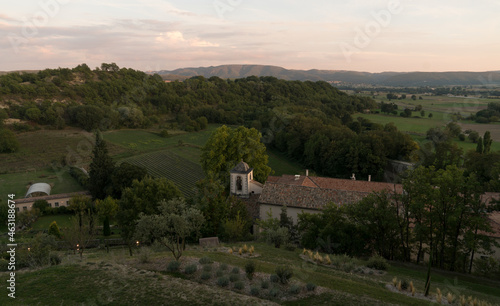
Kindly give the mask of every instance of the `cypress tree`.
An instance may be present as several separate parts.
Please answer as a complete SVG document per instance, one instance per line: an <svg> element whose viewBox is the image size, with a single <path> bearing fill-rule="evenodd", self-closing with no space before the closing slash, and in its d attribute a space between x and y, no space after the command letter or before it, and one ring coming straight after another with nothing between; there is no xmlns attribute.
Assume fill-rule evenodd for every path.
<svg viewBox="0 0 500 306"><path fill-rule="evenodd" d="M93 199L102 199L111 194L112 188L112 183L111 179L115 166L113 161L109 154L105 141L103 140L101 132L98 130L96 133L96 142L92 153L93 157L90 167L88 185L89 191L91 192Z"/></svg>
<svg viewBox="0 0 500 306"><path fill-rule="evenodd" d="M476 152L480 154L483 154L483 141L481 137L479 137L476 149Z"/></svg>
<svg viewBox="0 0 500 306"><path fill-rule="evenodd" d="M492 141L490 131L486 131L483 138L483 153L486 154L490 153Z"/></svg>

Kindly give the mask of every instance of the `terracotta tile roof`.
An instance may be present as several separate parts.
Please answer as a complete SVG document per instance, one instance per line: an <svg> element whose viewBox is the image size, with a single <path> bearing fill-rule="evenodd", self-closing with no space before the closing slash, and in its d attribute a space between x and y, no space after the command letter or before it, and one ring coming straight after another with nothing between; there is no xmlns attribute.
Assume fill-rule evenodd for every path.
<svg viewBox="0 0 500 306"><path fill-rule="evenodd" d="M16 199L15 202L16 204L27 203L33 202L37 200L50 200L64 198L71 197L77 195L86 195L90 196L90 192L88 191L82 191L78 192L61 194L55 194L46 196L34 197L24 198L20 199Z"/></svg>
<svg viewBox="0 0 500 306"><path fill-rule="evenodd" d="M265 182L269 182L274 183L278 181L280 181L278 180L282 177L276 176L268 176L267 181Z"/></svg>
<svg viewBox="0 0 500 306"><path fill-rule="evenodd" d="M500 238L500 212L493 212L489 214L489 217L490 223L492 227L493 233L490 234L490 236L498 238Z"/></svg>
<svg viewBox="0 0 500 306"><path fill-rule="evenodd" d="M402 193L402 185L390 183L369 181L353 180L319 177L307 177L312 181L317 184L320 188L340 190L346 190L366 193L379 192L386 190L392 192Z"/></svg>
<svg viewBox="0 0 500 306"><path fill-rule="evenodd" d="M368 194L363 192L344 190L325 189L323 188L313 187L274 183L266 182L258 203L264 204L279 205L285 205L292 207L321 210L326 204L332 202L338 205L343 205L359 201Z"/></svg>

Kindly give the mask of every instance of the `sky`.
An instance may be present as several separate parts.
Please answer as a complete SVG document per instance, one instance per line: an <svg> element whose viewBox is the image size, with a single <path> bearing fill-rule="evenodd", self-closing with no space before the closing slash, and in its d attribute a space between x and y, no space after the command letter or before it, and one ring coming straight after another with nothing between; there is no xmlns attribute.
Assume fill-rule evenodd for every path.
<svg viewBox="0 0 500 306"><path fill-rule="evenodd" d="M500 70L500 1L496 0L432 0L373 0L369 1L305 0L171 0L24 0L20 1L3 1L0 5L0 71L72 67L85 63L93 69L101 64L114 62L119 66L145 71L172 70L177 68L214 66L228 64L255 64L280 66L289 69L351 70L372 72L395 71L483 71Z"/></svg>

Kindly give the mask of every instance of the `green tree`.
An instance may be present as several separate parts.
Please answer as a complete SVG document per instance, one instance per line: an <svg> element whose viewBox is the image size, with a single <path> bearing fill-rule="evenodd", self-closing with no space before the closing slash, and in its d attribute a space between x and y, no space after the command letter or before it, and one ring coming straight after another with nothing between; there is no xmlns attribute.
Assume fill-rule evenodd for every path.
<svg viewBox="0 0 500 306"><path fill-rule="evenodd" d="M28 120L31 120L37 122L39 121L42 114L40 110L36 107L34 107L26 110L25 115Z"/></svg>
<svg viewBox="0 0 500 306"><path fill-rule="evenodd" d="M17 139L15 135L12 131L5 129L0 128L0 153L10 153L17 152L19 149L19 144Z"/></svg>
<svg viewBox="0 0 500 306"><path fill-rule="evenodd" d="M115 167L114 163L111 157L108 153L107 145L103 138L101 133L97 130L96 135L96 139L92 154L92 161L90 165L88 184L89 191L91 192L93 199L103 199L111 194L112 184L112 177Z"/></svg>
<svg viewBox="0 0 500 306"><path fill-rule="evenodd" d="M96 233L95 228L94 217L92 213L89 213L85 213L81 215L81 219L76 216L71 218L70 225L64 230L63 234L63 239L67 242L69 246L74 252L78 252L82 260L84 251L94 238Z"/></svg>
<svg viewBox="0 0 500 306"><path fill-rule="evenodd" d="M38 209L39 210L41 215L43 215L49 207L49 203L45 200L36 200L33 205L33 207Z"/></svg>
<svg viewBox="0 0 500 306"><path fill-rule="evenodd" d="M74 212L77 217L80 226L83 226L83 219L85 214L90 214L93 210L93 205L92 201L89 197L82 195L75 195L70 199L68 207L69 210Z"/></svg>
<svg viewBox="0 0 500 306"><path fill-rule="evenodd" d="M370 250L373 250L382 257L393 260L397 254L397 250L400 243L399 237L398 218L396 207L391 201L391 195L386 192L380 193L373 193L364 198L360 201L347 207L347 213L351 221L355 223L359 231L364 233L365 237L368 238L365 242Z"/></svg>
<svg viewBox="0 0 500 306"><path fill-rule="evenodd" d="M490 131L486 131L483 138L483 153L486 154L490 153L491 149L492 142L491 135Z"/></svg>
<svg viewBox="0 0 500 306"><path fill-rule="evenodd" d="M61 238L61 235L60 230L56 222L57 221L53 221L49 226L48 230L48 234L51 235L52 235L58 238Z"/></svg>
<svg viewBox="0 0 500 306"><path fill-rule="evenodd" d="M468 136L469 140L470 140L474 143L478 142L479 136L478 132L474 131L470 131L469 135Z"/></svg>
<svg viewBox="0 0 500 306"><path fill-rule="evenodd" d="M137 227L135 237L140 241L156 241L163 245L173 254L174 258L178 261L182 254L185 244L186 238L193 234L198 234L204 222L204 218L201 212L197 209L188 207L183 198L176 198L169 201L162 200L159 204L159 214L149 215L141 214L137 223Z"/></svg>
<svg viewBox="0 0 500 306"><path fill-rule="evenodd" d="M194 198L194 202L197 208L201 211L204 216L205 220L203 227L201 231L204 236L219 236L223 231L223 225L229 214L230 204L227 198L227 193L223 185L218 181L208 178L206 178L196 183L196 192Z"/></svg>
<svg viewBox="0 0 500 306"><path fill-rule="evenodd" d="M182 197L182 194L174 183L164 178L152 178L147 176L140 181L134 179L132 186L123 190L122 197L119 202L119 208L116 217L121 230L121 234L123 238L128 245L130 254L132 257L132 249L134 232L136 223L139 218L140 212L146 215L159 214L159 208L158 203L162 200L168 201L174 198Z"/></svg>
<svg viewBox="0 0 500 306"><path fill-rule="evenodd" d="M145 168L125 162L124 162L115 168L111 178L113 193L113 197L117 198L117 199L121 198L122 192L125 188L132 186L132 182L135 180L141 181L147 174L147 170Z"/></svg>
<svg viewBox="0 0 500 306"><path fill-rule="evenodd" d="M109 196L102 200L97 199L95 203L97 213L101 218L103 222L103 235L108 237L111 233L110 226L110 219L114 217L118 209L118 205L116 200Z"/></svg>
<svg viewBox="0 0 500 306"><path fill-rule="evenodd" d="M462 131L461 132L461 127L455 122L449 122L446 126L446 131L449 135L449 136L453 138L458 137Z"/></svg>
<svg viewBox="0 0 500 306"><path fill-rule="evenodd" d="M226 126L222 126L215 131L202 149L201 162L202 167L206 175L211 178L218 180L227 188L229 184L229 172L236 164L242 160L254 169L254 176L257 181L265 182L272 169L267 165L268 159L265 146L261 141L262 135L254 128L249 129L242 126L235 129L230 128Z"/></svg>
<svg viewBox="0 0 500 306"><path fill-rule="evenodd" d="M480 154L481 154L485 153L482 151L484 151L483 146L483 141L481 137L480 136L477 142L476 151L476 152Z"/></svg>

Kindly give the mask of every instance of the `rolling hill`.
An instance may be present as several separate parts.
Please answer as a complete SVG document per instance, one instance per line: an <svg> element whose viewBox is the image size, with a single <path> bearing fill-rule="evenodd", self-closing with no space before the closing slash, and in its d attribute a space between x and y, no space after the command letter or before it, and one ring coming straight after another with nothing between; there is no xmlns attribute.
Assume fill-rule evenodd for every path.
<svg viewBox="0 0 500 306"><path fill-rule="evenodd" d="M321 80L331 82L357 84L368 84L380 86L431 86L464 85L488 85L500 83L500 71L476 72L388 72L376 73L336 70L292 70L276 66L262 65L223 65L217 66L191 68L183 68L170 71L166 70L154 72L159 74L166 80L180 80L195 76L203 76L208 78L214 76L222 78L244 78L250 76L272 76L281 79L306 81L304 80L317 81Z"/></svg>

